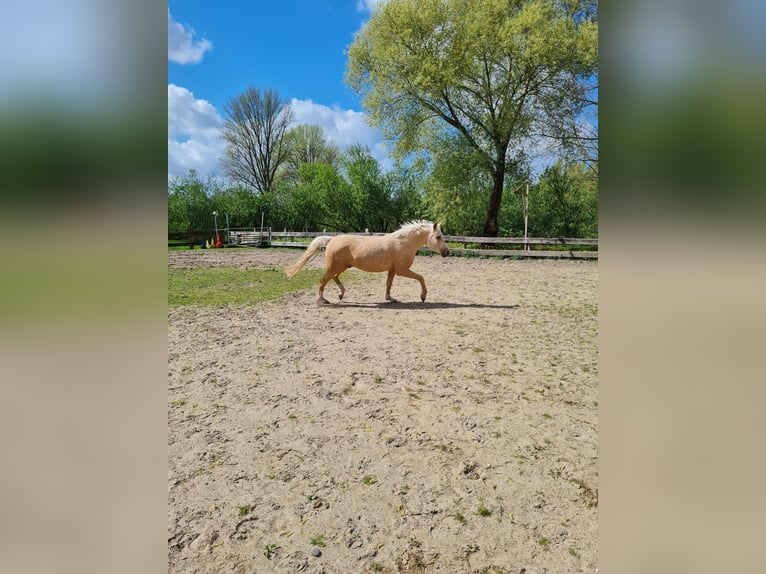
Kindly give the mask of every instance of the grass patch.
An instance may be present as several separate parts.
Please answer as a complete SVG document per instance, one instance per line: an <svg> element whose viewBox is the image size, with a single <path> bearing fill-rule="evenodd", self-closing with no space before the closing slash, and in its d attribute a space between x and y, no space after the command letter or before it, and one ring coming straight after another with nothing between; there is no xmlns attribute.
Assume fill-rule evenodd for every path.
<svg viewBox="0 0 766 574"><path fill-rule="evenodd" d="M544 537L540 537L537 541L539 545L543 547L545 550L549 550L549 547L551 542L548 538Z"/></svg>
<svg viewBox="0 0 766 574"><path fill-rule="evenodd" d="M238 512L239 516L243 516L247 515L250 511L252 507L249 503L238 507Z"/></svg>
<svg viewBox="0 0 766 574"><path fill-rule="evenodd" d="M373 475L366 475L362 480L363 484L367 485L371 485L376 483L378 482L377 478Z"/></svg>
<svg viewBox="0 0 766 574"><path fill-rule="evenodd" d="M264 301L274 299L293 291L317 286L323 270L303 270L289 281L281 269L254 269L248 270L226 267L196 269L168 268L168 304L172 306L189 305L204 306L251 305Z"/></svg>
<svg viewBox="0 0 766 574"><path fill-rule="evenodd" d="M462 524L466 524L467 520L466 520L465 516L458 512L454 516L455 520L459 523Z"/></svg>
<svg viewBox="0 0 766 574"><path fill-rule="evenodd" d="M477 509L476 514L480 516L486 517L491 515L491 510L484 505L484 503L480 503Z"/></svg>
<svg viewBox="0 0 766 574"><path fill-rule="evenodd" d="M311 538L310 542L312 546L326 547L326 543L325 536L324 534L319 534Z"/></svg>

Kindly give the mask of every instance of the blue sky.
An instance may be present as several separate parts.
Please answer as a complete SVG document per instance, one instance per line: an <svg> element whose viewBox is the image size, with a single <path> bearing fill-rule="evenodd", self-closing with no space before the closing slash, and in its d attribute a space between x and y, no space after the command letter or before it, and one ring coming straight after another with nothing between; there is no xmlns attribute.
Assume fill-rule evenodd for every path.
<svg viewBox="0 0 766 574"><path fill-rule="evenodd" d="M180 0L168 4L168 176L183 175L193 168L201 175L221 175L219 159L225 147L219 135L225 103L251 85L261 89L274 88L293 108L296 124L316 124L323 128L325 135L342 149L351 144L366 145L385 171L393 166L379 132L366 123L360 97L352 93L343 81L347 59L345 52L357 33L368 20L375 5L383 0L283 0L279 2L231 0L216 3L200 0ZM532 174L538 174L555 161L546 142L527 141L521 144L532 158ZM587 119L592 126L598 126L596 117Z"/></svg>
<svg viewBox="0 0 766 574"><path fill-rule="evenodd" d="M185 174L191 167L203 175L211 173L220 175L218 160L224 147L218 134L225 104L250 84L261 89L275 88L282 98L291 103L296 117L295 123L319 124L327 136L342 148L353 143L368 145L374 157L386 167L391 165L377 130L366 124L360 100L343 82L346 63L345 51L368 18L375 0L326 0L236 1L186 1L168 3L168 176Z"/></svg>

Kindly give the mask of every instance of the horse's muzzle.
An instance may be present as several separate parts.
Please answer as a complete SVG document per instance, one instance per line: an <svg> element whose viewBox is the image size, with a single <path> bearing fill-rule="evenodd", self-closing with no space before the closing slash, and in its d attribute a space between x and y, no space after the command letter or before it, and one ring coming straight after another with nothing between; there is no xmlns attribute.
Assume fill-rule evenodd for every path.
<svg viewBox="0 0 766 574"><path fill-rule="evenodd" d="M447 257L449 255L449 251L450 250L446 249L442 251L441 252L442 257Z"/></svg>

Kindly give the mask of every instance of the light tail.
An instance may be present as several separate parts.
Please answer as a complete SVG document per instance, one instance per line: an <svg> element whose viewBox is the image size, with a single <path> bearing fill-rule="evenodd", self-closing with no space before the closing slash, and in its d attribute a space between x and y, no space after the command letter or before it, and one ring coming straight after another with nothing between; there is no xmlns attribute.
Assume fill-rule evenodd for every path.
<svg viewBox="0 0 766 574"><path fill-rule="evenodd" d="M302 257L292 264L286 267L285 270L288 279L292 278L295 274L318 255L321 249L325 248L327 244L332 238L332 236L319 236L313 240Z"/></svg>

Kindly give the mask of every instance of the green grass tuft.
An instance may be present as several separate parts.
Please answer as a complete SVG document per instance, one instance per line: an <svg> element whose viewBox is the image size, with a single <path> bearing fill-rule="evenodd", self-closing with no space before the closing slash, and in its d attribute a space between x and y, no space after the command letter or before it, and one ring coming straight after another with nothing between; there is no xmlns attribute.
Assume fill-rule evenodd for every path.
<svg viewBox="0 0 766 574"><path fill-rule="evenodd" d="M483 502L479 504L479 505L476 512L477 515L486 517L491 515L491 510L485 506Z"/></svg>
<svg viewBox="0 0 766 574"><path fill-rule="evenodd" d="M310 542L312 546L326 547L326 543L325 536L324 534L319 534L311 538Z"/></svg>

